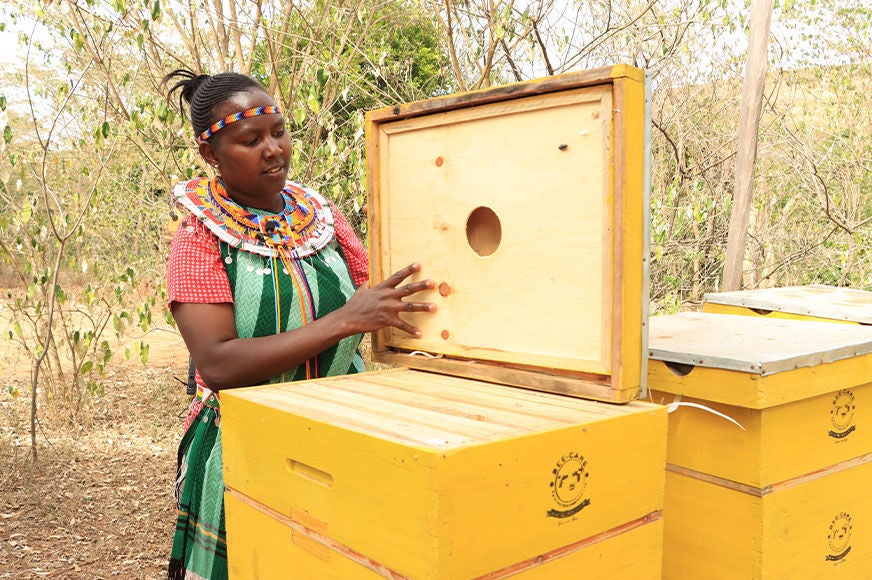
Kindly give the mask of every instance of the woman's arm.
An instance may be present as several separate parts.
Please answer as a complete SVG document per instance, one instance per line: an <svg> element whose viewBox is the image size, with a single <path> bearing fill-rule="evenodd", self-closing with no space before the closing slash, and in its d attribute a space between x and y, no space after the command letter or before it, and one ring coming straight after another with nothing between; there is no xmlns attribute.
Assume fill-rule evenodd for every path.
<svg viewBox="0 0 872 580"><path fill-rule="evenodd" d="M424 290L434 288L434 281L427 280L402 284L407 278L420 270L420 264L413 263L394 274L376 287L359 289L344 306L302 327L274 335L251 338L238 338L235 326L233 305L229 303L175 303L173 313L176 323L203 380L214 390L257 384L295 368L348 336L377 330L387 326L393 326L414 336L420 336L420 330L399 318L399 312L433 312L436 308L433 303L408 301L404 299Z"/></svg>

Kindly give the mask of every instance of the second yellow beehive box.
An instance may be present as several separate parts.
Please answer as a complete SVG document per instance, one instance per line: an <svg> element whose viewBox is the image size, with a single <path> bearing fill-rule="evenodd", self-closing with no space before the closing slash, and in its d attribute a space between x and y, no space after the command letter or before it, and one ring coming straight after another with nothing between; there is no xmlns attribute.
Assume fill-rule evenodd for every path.
<svg viewBox="0 0 872 580"><path fill-rule="evenodd" d="M872 562L872 505L865 492L872 478L872 328L841 324L704 313L688 313L651 319L649 378L652 400L671 406L668 437L667 476L664 510L664 578L804 578L815 577L866 578Z"/></svg>

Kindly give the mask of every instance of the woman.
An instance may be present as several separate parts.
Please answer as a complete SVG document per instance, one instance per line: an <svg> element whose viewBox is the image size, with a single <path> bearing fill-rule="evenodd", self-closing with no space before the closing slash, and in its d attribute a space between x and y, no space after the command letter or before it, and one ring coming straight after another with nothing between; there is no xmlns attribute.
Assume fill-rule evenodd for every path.
<svg viewBox="0 0 872 580"><path fill-rule="evenodd" d="M168 578L227 578L220 434L219 391L228 388L357 372L364 368L357 350L362 334L390 325L419 337L421 331L399 318L399 312L426 312L436 310L432 303L402 300L434 285L431 280L402 283L421 269L417 263L409 265L372 289L360 288L368 279L367 254L349 225L332 204L312 190L286 181L292 146L279 107L257 81L238 73L199 75L179 69L163 78L170 98L178 91L180 109L186 102L201 156L216 169L217 177L192 179L173 188L176 201L190 211L172 241L166 286L172 314L197 368L197 395L189 411L179 452L176 494L179 509Z"/></svg>

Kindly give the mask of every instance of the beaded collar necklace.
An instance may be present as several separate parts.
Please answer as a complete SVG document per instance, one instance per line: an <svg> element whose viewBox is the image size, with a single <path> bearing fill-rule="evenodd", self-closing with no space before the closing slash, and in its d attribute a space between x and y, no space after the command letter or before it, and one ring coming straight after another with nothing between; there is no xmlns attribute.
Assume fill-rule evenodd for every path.
<svg viewBox="0 0 872 580"><path fill-rule="evenodd" d="M273 247L296 246L301 239L301 234L311 222L312 210L295 200L287 186L281 193L283 207L280 212L263 214L256 213L250 209L235 202L229 195L220 179L208 181L207 186L214 201L226 220L231 220L249 235Z"/></svg>
<svg viewBox="0 0 872 580"><path fill-rule="evenodd" d="M254 211L235 202L230 196L220 178L209 179L204 177L177 184L172 191L178 204L190 211L221 241L237 249L270 258L271 265L260 272L272 274L275 291L276 333L281 331L282 310L285 306L280 301L277 261L280 261L294 286L297 305L303 326L315 319L316 303L300 258L317 253L334 239L334 222L330 204L319 193L289 181L281 192L284 208L278 213ZM305 361L306 378L319 377L318 358ZM228 263L232 258L228 255L224 261Z"/></svg>
<svg viewBox="0 0 872 580"><path fill-rule="evenodd" d="M235 202L229 195L220 179L198 178L174 187L174 195L179 203L200 218L213 233L229 245L257 254L273 257L280 257L285 254L292 258L304 257L318 251L333 239L333 217L328 202L317 193L292 182L287 182L281 194L285 207L278 213L267 213L254 211Z"/></svg>

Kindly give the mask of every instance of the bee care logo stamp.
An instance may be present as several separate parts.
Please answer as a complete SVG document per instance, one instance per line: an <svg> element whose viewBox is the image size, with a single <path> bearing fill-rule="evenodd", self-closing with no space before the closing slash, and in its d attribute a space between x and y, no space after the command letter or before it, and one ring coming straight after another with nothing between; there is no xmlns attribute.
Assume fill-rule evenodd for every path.
<svg viewBox="0 0 872 580"><path fill-rule="evenodd" d="M828 553L825 560L835 562L843 560L851 550L851 540L852 526L851 517L847 512L842 512L834 517L829 527L828 536Z"/></svg>
<svg viewBox="0 0 872 580"><path fill-rule="evenodd" d="M856 405L855 404L855 396L850 390L844 389L837 392L833 400L830 415L832 429L828 431L829 436L839 441L843 440L855 430L856 426L854 422Z"/></svg>
<svg viewBox="0 0 872 580"><path fill-rule="evenodd" d="M547 516L562 519L573 516L590 504L590 498L585 498L589 474L587 462L582 454L571 452L562 456L552 470L552 479L550 483L551 495L557 507L547 510Z"/></svg>

